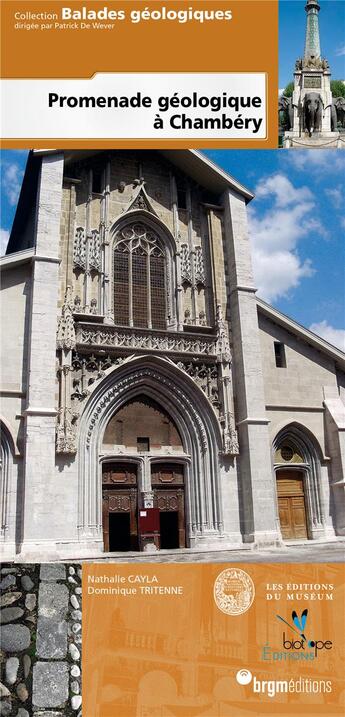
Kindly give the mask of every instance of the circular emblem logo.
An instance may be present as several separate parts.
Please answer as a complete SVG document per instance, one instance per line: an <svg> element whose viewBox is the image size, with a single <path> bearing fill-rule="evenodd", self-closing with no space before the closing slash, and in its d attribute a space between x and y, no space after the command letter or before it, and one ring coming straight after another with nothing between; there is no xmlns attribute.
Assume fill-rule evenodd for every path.
<svg viewBox="0 0 345 717"><path fill-rule="evenodd" d="M252 678L252 674L249 670L245 669L242 669L237 672L236 677L237 682L241 685L247 685L251 682Z"/></svg>
<svg viewBox="0 0 345 717"><path fill-rule="evenodd" d="M221 572L215 580L214 589L214 597L217 607L224 613L230 615L239 615L247 611L252 604L255 594L255 590L253 582L250 576L245 572L238 568L228 568Z"/></svg>

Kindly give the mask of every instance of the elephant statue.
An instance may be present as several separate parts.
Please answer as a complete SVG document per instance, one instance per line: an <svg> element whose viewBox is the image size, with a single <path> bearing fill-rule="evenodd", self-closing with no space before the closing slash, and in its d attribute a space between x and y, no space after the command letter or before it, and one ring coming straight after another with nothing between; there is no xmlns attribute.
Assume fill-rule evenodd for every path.
<svg viewBox="0 0 345 717"><path fill-rule="evenodd" d="M332 131L337 131L338 122L340 122L341 127L344 128L345 126L345 97L340 96L332 99L331 114L331 127Z"/></svg>
<svg viewBox="0 0 345 717"><path fill-rule="evenodd" d="M323 103L320 94L315 92L305 93L304 100L303 108L304 120L304 126L308 133L310 138L313 133L319 131L321 127L322 114L323 110Z"/></svg>
<svg viewBox="0 0 345 717"><path fill-rule="evenodd" d="M294 108L292 102L292 98L281 95L278 100L278 112L285 111L286 115L288 119L288 125L287 129L289 130L293 129L294 112Z"/></svg>

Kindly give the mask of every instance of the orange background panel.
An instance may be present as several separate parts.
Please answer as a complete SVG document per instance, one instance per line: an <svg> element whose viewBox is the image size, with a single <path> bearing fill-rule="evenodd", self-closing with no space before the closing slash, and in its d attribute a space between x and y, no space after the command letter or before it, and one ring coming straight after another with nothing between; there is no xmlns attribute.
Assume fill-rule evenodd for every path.
<svg viewBox="0 0 345 717"><path fill-rule="evenodd" d="M344 565L334 564L241 564L236 566L249 574L255 585L255 599L248 611L240 615L227 615L220 611L214 602L213 589L215 579L225 568L236 567L232 564L119 564L100 563L83 565L83 717L243 717L251 715L324 715L344 715L344 683L342 658L344 651ZM322 649L315 660L263 660L263 648L270 646L271 654L283 652L283 630L288 640L300 637L277 619L277 612L291 624L293 608L300 615L306 607L309 611L305 631L307 639L330 640L333 644L330 650ZM143 585L182 586L184 595L88 595L90 575L126 577L125 587L142 585L136 582L129 583L128 576L157 576L158 583L143 583ZM253 692L252 684L242 686L236 682L236 672L241 669L247 669L260 680L287 680L300 678L314 680L332 680L332 693L278 693L274 697ZM334 585L332 600L289 600L284 590L269 590L281 596L279 600L267 600L268 585L292 583L329 584ZM109 585L92 583L94 587L109 587ZM320 591L308 590L315 595Z"/></svg>
<svg viewBox="0 0 345 717"><path fill-rule="evenodd" d="M98 72L266 72L268 76L268 140L243 141L203 140L188 141L188 146L201 147L276 147L278 128L277 104L278 84L278 0L206 0L174 2L170 0L147 3L117 0L112 2L48 2L1 0L2 30L1 73L3 78L87 78ZM200 23L195 21L180 24L174 21L143 21L135 25L128 20L115 22L115 29L111 31L83 30L15 30L14 12L55 12L59 15L64 5L77 10L82 8L99 9L105 6L113 10L125 9L128 18L132 9L158 9L164 6L171 10L185 10L192 6L195 10L232 10L233 20ZM49 140L31 140L10 140L2 142L4 146L64 147L103 146L102 140L74 140L70 143L53 138ZM140 146L185 147L184 141L141 141ZM105 140L107 147L119 145L115 138ZM133 147L138 143L129 141L124 146Z"/></svg>

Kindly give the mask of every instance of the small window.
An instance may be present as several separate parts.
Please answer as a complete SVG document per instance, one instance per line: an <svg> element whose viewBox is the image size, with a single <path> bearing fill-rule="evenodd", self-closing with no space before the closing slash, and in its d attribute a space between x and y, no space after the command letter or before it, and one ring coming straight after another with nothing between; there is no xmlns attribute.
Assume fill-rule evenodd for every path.
<svg viewBox="0 0 345 717"><path fill-rule="evenodd" d="M178 188L177 191L177 200L178 208L181 209L187 209L187 193L185 189Z"/></svg>
<svg viewBox="0 0 345 717"><path fill-rule="evenodd" d="M275 360L276 367L281 368L285 368L286 366L285 347L283 343L278 342L274 342Z"/></svg>
<svg viewBox="0 0 345 717"><path fill-rule="evenodd" d="M93 169L92 174L92 192L95 193L100 194L102 191L102 172L101 168L95 168Z"/></svg>
<svg viewBox="0 0 345 717"><path fill-rule="evenodd" d="M150 450L150 439L147 437L138 437L137 440L137 451L140 452L149 452Z"/></svg>

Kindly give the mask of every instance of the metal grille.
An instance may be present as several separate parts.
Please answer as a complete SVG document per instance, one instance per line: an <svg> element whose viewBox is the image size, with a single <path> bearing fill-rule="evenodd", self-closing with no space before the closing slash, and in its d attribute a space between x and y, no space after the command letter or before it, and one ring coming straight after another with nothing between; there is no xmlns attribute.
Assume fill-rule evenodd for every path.
<svg viewBox="0 0 345 717"><path fill-rule="evenodd" d="M158 329L165 329L166 327L165 287L165 263L163 258L151 255L150 260L151 288L151 305L152 327Z"/></svg>
<svg viewBox="0 0 345 717"><path fill-rule="evenodd" d="M147 257L136 254L132 254L132 275L133 297L133 322L135 327L147 327L148 323L148 305L147 307L148 298L147 294L148 290L147 281Z"/></svg>
<svg viewBox="0 0 345 717"><path fill-rule="evenodd" d="M115 250L114 257L114 310L115 322L118 324L128 326L129 320L129 255Z"/></svg>

